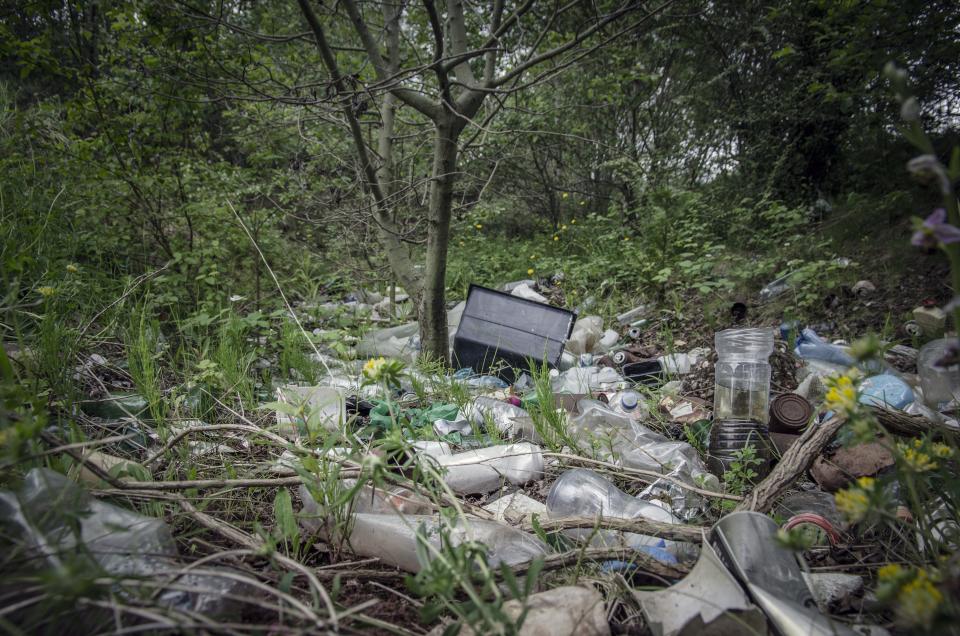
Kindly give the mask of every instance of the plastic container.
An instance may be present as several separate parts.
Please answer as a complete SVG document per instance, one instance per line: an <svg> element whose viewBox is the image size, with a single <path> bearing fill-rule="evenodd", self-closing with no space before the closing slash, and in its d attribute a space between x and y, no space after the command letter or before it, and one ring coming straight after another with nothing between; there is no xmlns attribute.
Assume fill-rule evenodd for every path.
<svg viewBox="0 0 960 636"><path fill-rule="evenodd" d="M773 455L773 447L766 424L755 420L737 419L725 419L723 420L714 420L710 433L709 452L707 467L715 475L720 478L729 470L740 452L749 446L754 448L756 457L761 463L750 466L757 474L756 480L763 479L769 472Z"/></svg>
<svg viewBox="0 0 960 636"><path fill-rule="evenodd" d="M859 403L884 408L890 407L901 410L914 401L914 394L909 385L899 378L891 374L882 374L864 379L860 386Z"/></svg>
<svg viewBox="0 0 960 636"><path fill-rule="evenodd" d="M732 329L718 332L715 337L718 358L715 369L714 419L719 420L754 420L764 424L768 423L771 370L768 359L773 350L773 332L768 329Z"/></svg>
<svg viewBox="0 0 960 636"><path fill-rule="evenodd" d="M927 405L936 410L941 411L954 407L951 403L960 401L960 365L941 367L936 364L947 355L950 344L955 344L957 340L944 338L928 342L919 352L917 361L924 401Z"/></svg>

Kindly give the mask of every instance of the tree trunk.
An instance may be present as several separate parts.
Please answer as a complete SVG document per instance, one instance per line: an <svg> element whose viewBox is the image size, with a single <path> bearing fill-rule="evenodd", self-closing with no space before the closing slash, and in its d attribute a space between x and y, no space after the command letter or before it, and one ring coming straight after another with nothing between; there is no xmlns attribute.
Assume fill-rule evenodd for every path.
<svg viewBox="0 0 960 636"><path fill-rule="evenodd" d="M428 212L428 228L424 277L419 309L421 344L421 354L429 359L449 362L449 351L445 295L445 280L450 228L453 187L458 153L457 138L462 127L454 124L448 118L437 122L434 146L434 160Z"/></svg>

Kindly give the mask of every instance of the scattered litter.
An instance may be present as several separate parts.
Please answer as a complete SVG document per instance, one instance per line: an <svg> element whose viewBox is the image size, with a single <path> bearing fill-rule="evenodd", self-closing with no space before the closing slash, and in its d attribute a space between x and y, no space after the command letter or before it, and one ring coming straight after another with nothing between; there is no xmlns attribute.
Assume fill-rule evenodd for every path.
<svg viewBox="0 0 960 636"><path fill-rule="evenodd" d="M543 518L547 516L547 508L545 504L531 498L520 491L516 491L510 494L505 495L483 506L484 509L494 514L497 521L505 522L514 525L518 525L529 520L535 514Z"/></svg>

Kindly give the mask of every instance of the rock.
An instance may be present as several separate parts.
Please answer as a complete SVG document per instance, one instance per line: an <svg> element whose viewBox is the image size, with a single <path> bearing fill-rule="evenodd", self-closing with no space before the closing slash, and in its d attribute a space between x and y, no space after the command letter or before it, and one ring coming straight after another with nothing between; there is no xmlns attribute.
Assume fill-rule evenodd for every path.
<svg viewBox="0 0 960 636"><path fill-rule="evenodd" d="M577 586L564 586L531 595L526 599L527 614L517 636L609 636L610 629L607 621L603 597L594 589ZM524 608L524 604L516 600L505 602L501 610L508 616L517 621ZM460 636L476 636L477 632L470 625L464 625L459 632ZM438 636L444 632L446 626L440 625L430 632L430 636Z"/></svg>
<svg viewBox="0 0 960 636"><path fill-rule="evenodd" d="M894 465L894 457L881 443L873 442L845 448L839 448L830 455L822 455L815 460L810 471L814 479L824 490L835 491L845 487L859 477L876 475L881 469Z"/></svg>
<svg viewBox="0 0 960 636"><path fill-rule="evenodd" d="M863 581L862 577L850 574L825 572L817 573L804 572L803 575L812 594L820 607L835 609L844 609L849 607L851 598L859 594L863 589Z"/></svg>
<svg viewBox="0 0 960 636"><path fill-rule="evenodd" d="M875 292L876 288L874 284L867 280L860 280L851 288L852 292L857 296L863 297L868 296Z"/></svg>

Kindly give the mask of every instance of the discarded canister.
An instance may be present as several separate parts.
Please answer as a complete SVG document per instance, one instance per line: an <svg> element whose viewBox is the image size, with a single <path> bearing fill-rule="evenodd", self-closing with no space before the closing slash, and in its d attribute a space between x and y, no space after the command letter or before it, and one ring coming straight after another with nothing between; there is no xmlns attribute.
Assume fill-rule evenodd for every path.
<svg viewBox="0 0 960 636"><path fill-rule="evenodd" d="M801 396L791 393L786 393L778 396L771 402L770 409L769 431L780 433L798 433L806 427L813 413L813 409L809 402Z"/></svg>
<svg viewBox="0 0 960 636"><path fill-rule="evenodd" d="M750 466L757 474L757 479L763 479L769 472L773 454L767 425L755 420L733 419L714 420L711 428L707 466L712 473L720 477L731 468L732 463L738 460L737 454L749 446L754 448L756 457L761 463Z"/></svg>

